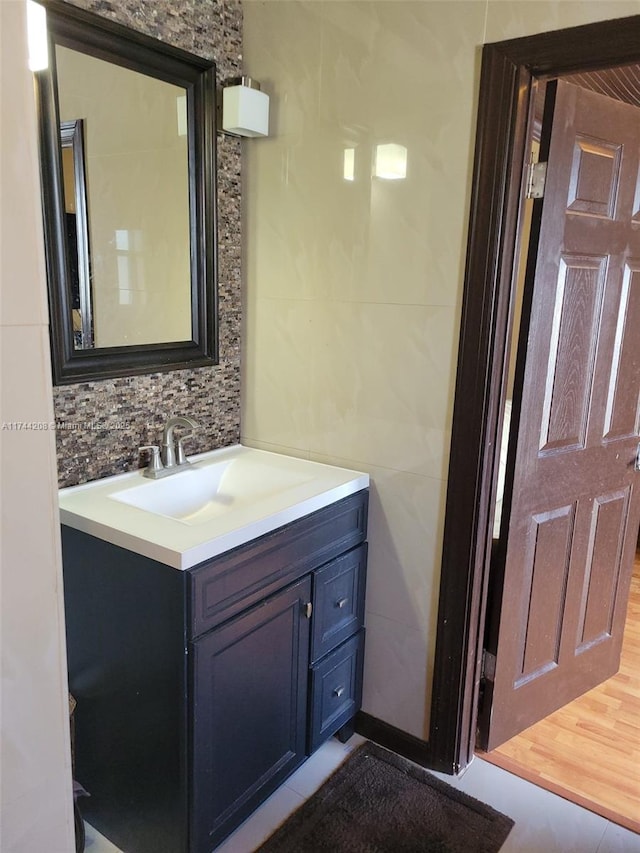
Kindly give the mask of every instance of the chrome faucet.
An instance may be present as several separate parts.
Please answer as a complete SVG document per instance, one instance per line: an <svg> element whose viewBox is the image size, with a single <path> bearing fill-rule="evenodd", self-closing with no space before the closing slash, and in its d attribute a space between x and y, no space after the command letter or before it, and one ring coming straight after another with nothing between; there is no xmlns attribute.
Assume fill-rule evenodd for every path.
<svg viewBox="0 0 640 853"><path fill-rule="evenodd" d="M187 464L189 464L185 457L182 443L184 438L192 434L193 430L198 428L198 424L192 418L181 416L172 416L166 422L163 431L161 458L165 469ZM176 426L183 426L191 429L185 436L175 441L173 435Z"/></svg>
<svg viewBox="0 0 640 853"><path fill-rule="evenodd" d="M161 449L154 445L142 447L139 450L149 450L151 454L149 463L143 472L143 476L156 479L168 476L190 465L184 452L183 442L199 425L191 418L183 416L171 416L164 424ZM188 427L190 431L178 439L174 439L174 431L176 427Z"/></svg>

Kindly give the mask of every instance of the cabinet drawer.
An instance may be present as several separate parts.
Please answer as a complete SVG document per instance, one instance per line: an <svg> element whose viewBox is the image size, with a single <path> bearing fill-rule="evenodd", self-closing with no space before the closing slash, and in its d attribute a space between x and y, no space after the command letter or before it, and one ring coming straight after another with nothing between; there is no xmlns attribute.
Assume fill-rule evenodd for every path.
<svg viewBox="0 0 640 853"><path fill-rule="evenodd" d="M311 668L311 707L309 737L309 754L322 743L352 718L360 707L362 699L363 654L364 646L364 628L357 635L344 643L317 664Z"/></svg>
<svg viewBox="0 0 640 853"><path fill-rule="evenodd" d="M336 559L313 574L313 626L311 659L313 663L361 629L364 619L364 607L367 549L367 543Z"/></svg>
<svg viewBox="0 0 640 853"><path fill-rule="evenodd" d="M261 537L189 572L189 624L191 637L199 636L300 577L321 566L365 540L367 521L368 491L363 490Z"/></svg>

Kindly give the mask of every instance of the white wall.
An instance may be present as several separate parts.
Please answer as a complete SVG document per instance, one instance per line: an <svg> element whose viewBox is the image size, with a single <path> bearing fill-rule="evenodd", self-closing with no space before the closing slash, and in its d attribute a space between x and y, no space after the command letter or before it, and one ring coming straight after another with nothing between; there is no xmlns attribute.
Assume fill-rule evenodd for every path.
<svg viewBox="0 0 640 853"><path fill-rule="evenodd" d="M244 1L245 70L273 94L273 136L245 146L245 313L242 436L247 443L367 471L372 475L364 710L402 729L426 739L428 728L447 471L470 192L481 44L640 12L640 2L562 2L542 0L371 0L280 0L276 2ZM375 146L390 141L407 147L407 179L388 182L371 176ZM355 181L343 180L343 149L355 147Z"/></svg>
<svg viewBox="0 0 640 853"><path fill-rule="evenodd" d="M54 432L48 430L6 429L0 429L1 489L1 641L2 653L1 708L1 756L2 812L0 820L0 848L3 853L70 853L74 849L69 738ZM16 421L48 424L53 418L35 118L31 72L27 70L25 10L24 0L1 0L0 5L1 64L1 241L0 364L1 374L0 419L4 425Z"/></svg>

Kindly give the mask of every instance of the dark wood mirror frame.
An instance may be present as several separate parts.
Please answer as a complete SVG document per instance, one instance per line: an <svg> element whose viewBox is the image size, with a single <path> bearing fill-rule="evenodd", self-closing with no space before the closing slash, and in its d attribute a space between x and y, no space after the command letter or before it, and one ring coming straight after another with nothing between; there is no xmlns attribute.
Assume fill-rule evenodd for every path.
<svg viewBox="0 0 640 853"><path fill-rule="evenodd" d="M216 185L215 64L58 0L40 0L46 8L49 36L49 68L35 73L39 124L42 194L46 263L48 284L53 382L58 385L85 381L217 364L218 354ZM64 217L63 188L55 56L55 45L61 45L184 88L187 100L190 228L192 341L74 350L69 264Z"/></svg>

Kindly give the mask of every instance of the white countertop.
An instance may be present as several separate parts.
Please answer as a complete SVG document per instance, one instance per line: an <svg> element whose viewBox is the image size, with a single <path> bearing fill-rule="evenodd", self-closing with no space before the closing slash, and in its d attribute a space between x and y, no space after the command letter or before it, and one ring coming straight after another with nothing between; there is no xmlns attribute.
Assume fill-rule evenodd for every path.
<svg viewBox="0 0 640 853"><path fill-rule="evenodd" d="M192 467L160 480L144 478L141 470L62 489L59 493L60 520L63 524L181 570L188 569L369 486L369 474L236 445L191 457ZM192 485L202 493L203 484L211 492L203 498L199 495L197 508L175 509L182 493L188 495ZM131 504L136 502L149 503L149 496L155 512Z"/></svg>

